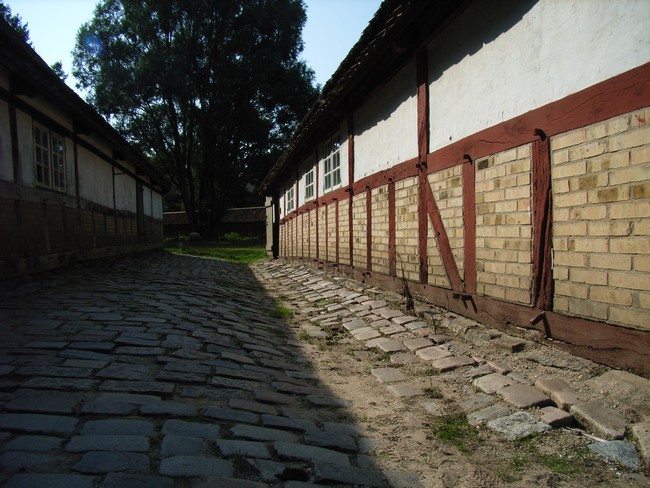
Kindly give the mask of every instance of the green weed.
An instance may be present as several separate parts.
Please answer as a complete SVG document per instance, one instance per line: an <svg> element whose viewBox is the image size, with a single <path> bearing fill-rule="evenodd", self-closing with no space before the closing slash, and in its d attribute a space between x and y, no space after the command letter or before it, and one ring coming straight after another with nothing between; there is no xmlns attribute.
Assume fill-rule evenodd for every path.
<svg viewBox="0 0 650 488"><path fill-rule="evenodd" d="M437 438L446 443L454 446L460 451L465 454L472 452L477 445L481 442L478 432L467 421L465 414L461 412L452 412L435 419L432 426L433 433Z"/></svg>

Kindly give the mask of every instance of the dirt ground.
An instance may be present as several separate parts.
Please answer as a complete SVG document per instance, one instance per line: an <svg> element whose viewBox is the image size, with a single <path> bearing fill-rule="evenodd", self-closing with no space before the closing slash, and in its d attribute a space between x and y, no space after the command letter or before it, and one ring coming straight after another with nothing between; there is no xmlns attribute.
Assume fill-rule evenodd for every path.
<svg viewBox="0 0 650 488"><path fill-rule="evenodd" d="M465 398L478 392L467 375L469 367L438 375L423 360L401 366L402 370L425 391L427 395L404 399L396 398L371 373L371 369L392 366L389 355L365 348L364 343L356 341L339 323L321 327L328 335L324 338L309 337L304 331L304 324L314 325L314 317L324 313L334 300L307 301L302 288L294 284L274 292L277 299L293 312L292 325L296 339L311 362L318 378L336 397L349 401L348 408L330 413L332 420L354 422L362 428L362 435L374 439L373 453L381 469L417 472L424 487L433 488L506 486L521 487L537 486L562 487L604 486L611 487L650 487L647 471L634 471L590 452L586 447L595 441L578 428L554 429L550 432L519 441L508 441L485 427L476 428L468 425L459 405ZM436 326L435 333L447 333L453 336L450 351L507 364L514 371L532 380L548 376L564 378L583 398L603 397L607 392L595 391L592 379L604 373L608 368L569 354L561 349L526 340L522 351L513 353L506 347L513 339L497 331L483 328L464 335ZM376 299L384 298L395 307L404 308L403 299L398 295L367 288L345 279L345 285ZM618 408L629 422L639 421L639 412ZM444 323L438 319L452 315L438 309L437 324Z"/></svg>

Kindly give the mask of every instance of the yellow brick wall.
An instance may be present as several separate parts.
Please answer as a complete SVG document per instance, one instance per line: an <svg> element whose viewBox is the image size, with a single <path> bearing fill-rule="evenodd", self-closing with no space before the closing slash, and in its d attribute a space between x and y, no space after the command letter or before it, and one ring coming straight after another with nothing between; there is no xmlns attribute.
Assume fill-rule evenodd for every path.
<svg viewBox="0 0 650 488"><path fill-rule="evenodd" d="M282 258L287 256L286 249L286 245L285 234L286 224L280 224L279 229L279 254Z"/></svg>
<svg viewBox="0 0 650 488"><path fill-rule="evenodd" d="M326 230L326 206L320 206L318 209L318 236L319 260L327 260L326 245L327 241Z"/></svg>
<svg viewBox="0 0 650 488"><path fill-rule="evenodd" d="M388 185L384 185L371 191L372 205L371 211L372 213L372 238L371 242L373 271L389 274L389 208Z"/></svg>
<svg viewBox="0 0 650 488"><path fill-rule="evenodd" d="M430 218L428 224L427 244L428 256L428 282L433 285L450 289L451 286L444 267Z"/></svg>
<svg viewBox="0 0 650 488"><path fill-rule="evenodd" d="M315 259L316 257L317 242L316 241L316 217L317 209L313 209L308 212L309 217L308 218L309 232L308 236L309 246L308 254L310 258Z"/></svg>
<svg viewBox="0 0 650 488"><path fill-rule="evenodd" d="M464 229L463 206L463 188L462 165L430 174L428 180L432 190L434 198L438 207L460 275L463 276L464 268ZM433 240L436 250L432 248L432 239L429 237L428 251L431 256L438 255L435 259L440 261L440 266L442 266L435 238ZM449 287L449 282L442 267L443 281L437 278L429 282L440 286ZM429 275L439 276L440 270L435 268L435 264L429 258ZM435 236L430 226L429 236Z"/></svg>
<svg viewBox="0 0 650 488"><path fill-rule="evenodd" d="M336 262L336 201L327 206L328 231L327 234L328 243L327 248L327 260L331 262Z"/></svg>
<svg viewBox="0 0 650 488"><path fill-rule="evenodd" d="M529 304L531 300L532 260L531 174L530 145L526 145L475 161L476 181L475 191L476 205L477 290L479 294L521 303Z"/></svg>
<svg viewBox="0 0 650 488"><path fill-rule="evenodd" d="M306 246L305 239L306 235L304 233L304 214L299 214L296 220L298 238L297 241L297 249L296 254L300 257L304 257L304 254Z"/></svg>
<svg viewBox="0 0 650 488"><path fill-rule="evenodd" d="M354 195L352 204L353 208L353 224L352 228L353 240L353 265L358 268L365 269L367 264L366 258L367 254L367 240L366 235L367 223L366 200L366 191L357 195Z"/></svg>
<svg viewBox="0 0 650 488"><path fill-rule="evenodd" d="M339 263L347 265L351 265L349 252L350 254L349 238L350 234L349 227L349 199L346 199L339 202Z"/></svg>
<svg viewBox="0 0 650 488"><path fill-rule="evenodd" d="M396 266L397 276L402 278L402 272L407 279L418 282L419 278L418 219L418 180L416 176L395 182L395 209L396 245L397 259Z"/></svg>
<svg viewBox="0 0 650 488"><path fill-rule="evenodd" d="M555 310L562 313L650 330L650 109L647 108L551 138L554 209L554 248Z"/></svg>

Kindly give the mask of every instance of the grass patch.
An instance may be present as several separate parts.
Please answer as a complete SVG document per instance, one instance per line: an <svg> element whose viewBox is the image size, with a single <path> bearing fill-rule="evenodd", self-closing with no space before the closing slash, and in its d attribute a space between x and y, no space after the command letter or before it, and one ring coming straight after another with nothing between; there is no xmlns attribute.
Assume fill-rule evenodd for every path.
<svg viewBox="0 0 650 488"><path fill-rule="evenodd" d="M165 246L166 250L175 254L188 256L194 256L222 260L239 264L250 264L267 258L265 247L235 247L215 245L213 246L196 246L188 244L182 247L174 246Z"/></svg>
<svg viewBox="0 0 650 488"><path fill-rule="evenodd" d="M443 398L443 396L441 390L438 386L431 385L431 386L424 388L423 391L428 398L435 399L439 399Z"/></svg>
<svg viewBox="0 0 650 488"><path fill-rule="evenodd" d="M293 312L288 308L282 305L279 305L276 310L272 310L270 314L272 318L285 318L289 319L293 317Z"/></svg>
<svg viewBox="0 0 650 488"><path fill-rule="evenodd" d="M303 330L302 329L298 335L298 338L302 341L310 344L313 342L313 338L311 337L307 331Z"/></svg>
<svg viewBox="0 0 650 488"><path fill-rule="evenodd" d="M435 419L432 425L433 434L439 439L444 442L452 445L465 454L471 453L481 440L476 429L469 424L465 414L461 412L452 412Z"/></svg>

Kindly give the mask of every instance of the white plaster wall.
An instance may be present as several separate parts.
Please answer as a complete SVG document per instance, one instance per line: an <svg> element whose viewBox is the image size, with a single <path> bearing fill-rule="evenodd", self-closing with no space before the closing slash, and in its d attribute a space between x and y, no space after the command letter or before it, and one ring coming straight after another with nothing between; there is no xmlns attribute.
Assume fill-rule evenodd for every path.
<svg viewBox="0 0 650 488"><path fill-rule="evenodd" d="M152 192L150 188L144 186L143 191L143 202L144 212L145 216L149 216L149 217L153 216L152 207Z"/></svg>
<svg viewBox="0 0 650 488"><path fill-rule="evenodd" d="M354 170L354 181L417 156L417 86L415 62L411 61L385 85L375 92L358 111L354 112L354 128L355 134L354 149L355 153Z"/></svg>
<svg viewBox="0 0 650 488"><path fill-rule="evenodd" d="M0 179L7 181L14 181L10 128L9 121L9 109L7 103L3 101L0 101Z"/></svg>
<svg viewBox="0 0 650 488"><path fill-rule="evenodd" d="M161 194L152 191L152 216L156 219L163 219L163 199Z"/></svg>
<svg viewBox="0 0 650 488"><path fill-rule="evenodd" d="M71 131L73 127L72 119L66 114L52 104L47 100L41 97L32 98L22 95L17 97L21 99L21 100L37 109L38 111L47 116L61 125ZM48 128L54 130L53 126Z"/></svg>
<svg viewBox="0 0 650 488"><path fill-rule="evenodd" d="M32 117L17 109L16 120L17 118L17 128L19 159L21 171L22 184L26 186L35 186L35 174L33 150L33 130Z"/></svg>
<svg viewBox="0 0 650 488"><path fill-rule="evenodd" d="M134 179L127 174L123 173L119 170L116 170L115 181L115 205L117 210L131 212L135 214L137 211L136 188L136 183Z"/></svg>
<svg viewBox="0 0 650 488"><path fill-rule="evenodd" d="M108 163L88 151L82 147L78 147L79 171L79 189L81 198L97 203L109 208L113 208L113 195L112 166Z"/></svg>
<svg viewBox="0 0 650 488"><path fill-rule="evenodd" d="M432 151L484 129L564 97L650 61L650 6L647 0L541 0L537 3L520 0L502 3L491 0L479 0L450 25L443 36L429 45L430 111L431 128L430 147ZM493 35L482 35L487 26L493 26L512 18L515 10L514 20ZM472 43L476 50L470 53L457 51Z"/></svg>

